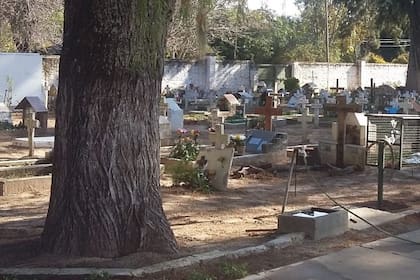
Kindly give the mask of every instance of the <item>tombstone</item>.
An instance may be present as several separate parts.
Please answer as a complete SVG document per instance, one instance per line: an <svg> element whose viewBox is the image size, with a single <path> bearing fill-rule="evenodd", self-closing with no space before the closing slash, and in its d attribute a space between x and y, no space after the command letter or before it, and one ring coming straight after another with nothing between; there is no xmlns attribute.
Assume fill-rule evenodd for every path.
<svg viewBox="0 0 420 280"><path fill-rule="evenodd" d="M245 145L245 152L253 154L258 154L268 152L268 146L273 145L277 146L281 149L287 147L287 134L283 133L267 131L259 130L252 130L249 134L246 140Z"/></svg>
<svg viewBox="0 0 420 280"><path fill-rule="evenodd" d="M217 124L215 127L215 132L209 134L209 139L213 146L215 146L216 149L222 149L226 147L228 145L229 141L229 135L225 134L224 133L224 125L222 124Z"/></svg>
<svg viewBox="0 0 420 280"><path fill-rule="evenodd" d="M224 118L226 118L221 113L219 109L215 108L212 108L209 115L209 127L213 129L215 129L216 125L225 123L224 122Z"/></svg>
<svg viewBox="0 0 420 280"><path fill-rule="evenodd" d="M313 110L314 114L314 127L317 128L319 127L319 121L320 109L322 109L324 105L320 104L320 101L317 97L315 100L314 98L314 103L310 105Z"/></svg>
<svg viewBox="0 0 420 280"><path fill-rule="evenodd" d="M336 160L336 164L339 168L344 166L344 146L345 122L347 114L351 112L361 112L361 106L357 104L346 104L346 96L337 96L337 104L333 105L334 104L326 104L324 108L327 111L332 111L337 112L337 139Z"/></svg>
<svg viewBox="0 0 420 280"><path fill-rule="evenodd" d="M409 98L405 98L403 102L398 103L399 107L403 110L403 114L409 114L411 109L413 109L413 104L410 100Z"/></svg>
<svg viewBox="0 0 420 280"><path fill-rule="evenodd" d="M167 146L172 144L172 138L171 127L168 117L163 116L159 116L159 133L161 146Z"/></svg>
<svg viewBox="0 0 420 280"><path fill-rule="evenodd" d="M204 150L200 150L197 158L206 161L205 171L208 178L211 186L218 190L226 190L227 188L230 171L232 165L234 153L234 148L229 147L221 149L213 148L208 148Z"/></svg>
<svg viewBox="0 0 420 280"><path fill-rule="evenodd" d="M29 118L26 116L27 112L34 112L35 114L35 119L39 120L41 129L42 128L47 128L48 124L48 110L45 106L45 105L38 96L27 96L21 100L19 104L14 108L17 109L22 109L23 111L23 124L26 125L25 120Z"/></svg>
<svg viewBox="0 0 420 280"><path fill-rule="evenodd" d="M255 109L255 113L260 115L264 115L265 119L264 124L264 129L267 131L272 131L272 116L278 116L282 115L282 111L281 108L277 108L273 107L273 98L269 95L266 99L265 106L263 107L259 107Z"/></svg>
<svg viewBox="0 0 420 280"><path fill-rule="evenodd" d="M309 115L309 108L304 108L302 115L303 116L298 117L298 121L301 122L302 126L302 144L307 144L308 142L308 128L307 123L312 121L312 116Z"/></svg>
<svg viewBox="0 0 420 280"><path fill-rule="evenodd" d="M12 124L12 117L11 112L9 108L10 107L7 107L5 103L0 103L0 122L3 123L7 123Z"/></svg>
<svg viewBox="0 0 420 280"><path fill-rule="evenodd" d="M184 116L183 111L178 105L175 99L173 98L166 98L167 108L167 116L170 123L171 129L171 131L175 131L179 129L179 128L183 128L184 123L183 122L183 118Z"/></svg>

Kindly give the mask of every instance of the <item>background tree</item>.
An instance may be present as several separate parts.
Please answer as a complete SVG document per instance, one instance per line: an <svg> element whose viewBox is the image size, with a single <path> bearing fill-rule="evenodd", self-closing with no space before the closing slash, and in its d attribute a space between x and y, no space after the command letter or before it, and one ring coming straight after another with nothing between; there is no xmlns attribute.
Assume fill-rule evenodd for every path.
<svg viewBox="0 0 420 280"><path fill-rule="evenodd" d="M367 1L359 0L353 0L349 1L339 0L335 0L335 2L343 3L348 7L350 17L357 18L363 17L369 9L366 9L367 5L372 7L376 10L375 18L377 25L394 37L403 36L408 33L411 41L410 46L409 61L406 87L413 90L420 91L420 15L420 0L405 0L407 1L391 0L386 1L378 0Z"/></svg>
<svg viewBox="0 0 420 280"><path fill-rule="evenodd" d="M36 51L46 52L47 48L61 43L63 23L63 4L62 0L0 0L0 5L2 8L0 11L0 30L5 32L0 32L0 49L4 51L31 52Z"/></svg>
<svg viewBox="0 0 420 280"><path fill-rule="evenodd" d="M66 0L63 50L61 55L57 107L52 188L49 208L41 243L44 251L56 254L104 257L115 257L138 251L176 252L176 242L162 208L159 186L159 100L164 60L164 48L168 25L176 0Z"/></svg>

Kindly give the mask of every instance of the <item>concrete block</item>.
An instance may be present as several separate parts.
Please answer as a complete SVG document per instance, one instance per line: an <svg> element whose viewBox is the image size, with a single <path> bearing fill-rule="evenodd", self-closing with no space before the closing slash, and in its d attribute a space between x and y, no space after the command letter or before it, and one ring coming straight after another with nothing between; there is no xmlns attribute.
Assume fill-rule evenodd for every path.
<svg viewBox="0 0 420 280"><path fill-rule="evenodd" d="M51 186L51 176L38 176L34 177L23 178L11 179L0 179L0 196L4 196L26 192L33 191L43 191L50 190Z"/></svg>
<svg viewBox="0 0 420 280"><path fill-rule="evenodd" d="M306 237L314 240L318 240L327 237L342 234L348 230L348 213L343 210L337 210L318 208L312 208L306 211L296 211L283 214L278 217L278 228L280 233L304 232ZM319 212L326 213L326 215L309 217L310 216L295 216L308 211L309 212Z"/></svg>

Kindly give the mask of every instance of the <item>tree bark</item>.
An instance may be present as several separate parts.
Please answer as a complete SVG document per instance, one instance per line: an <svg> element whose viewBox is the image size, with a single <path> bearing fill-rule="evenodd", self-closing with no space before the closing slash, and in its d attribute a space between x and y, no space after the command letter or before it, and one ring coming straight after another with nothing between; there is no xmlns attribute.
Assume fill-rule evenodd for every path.
<svg viewBox="0 0 420 280"><path fill-rule="evenodd" d="M163 211L159 183L159 99L163 69L164 48L167 27L175 0L66 0L63 51L60 63L59 90L57 101L53 177L50 204L42 239L43 250L54 254L105 257L116 257L137 251L176 252L176 241Z"/></svg>
<svg viewBox="0 0 420 280"><path fill-rule="evenodd" d="M420 93L420 27L419 29L420 23L420 1L414 1L411 8L408 12L410 20L410 27L411 41L410 46L409 61L406 86L408 90L415 90Z"/></svg>

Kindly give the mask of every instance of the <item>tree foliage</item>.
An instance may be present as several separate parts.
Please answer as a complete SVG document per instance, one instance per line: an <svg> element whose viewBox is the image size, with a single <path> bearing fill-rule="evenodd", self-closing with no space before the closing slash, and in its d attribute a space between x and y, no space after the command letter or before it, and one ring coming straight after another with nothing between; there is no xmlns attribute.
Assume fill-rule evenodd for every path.
<svg viewBox="0 0 420 280"><path fill-rule="evenodd" d="M20 52L45 51L47 48L61 43L63 28L63 0L0 0L0 28L2 32L0 34L0 50L7 51L11 51L16 50Z"/></svg>

